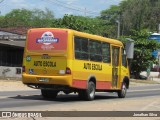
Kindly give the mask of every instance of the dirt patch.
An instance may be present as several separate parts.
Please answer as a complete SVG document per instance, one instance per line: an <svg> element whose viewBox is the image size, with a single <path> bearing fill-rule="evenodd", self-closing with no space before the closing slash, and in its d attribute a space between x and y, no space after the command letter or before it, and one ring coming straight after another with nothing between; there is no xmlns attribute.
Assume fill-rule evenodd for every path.
<svg viewBox="0 0 160 120"><path fill-rule="evenodd" d="M21 82L23 81L17 80L0 80L0 92L7 91L16 91L29 90L33 90L33 89L28 87Z"/></svg>

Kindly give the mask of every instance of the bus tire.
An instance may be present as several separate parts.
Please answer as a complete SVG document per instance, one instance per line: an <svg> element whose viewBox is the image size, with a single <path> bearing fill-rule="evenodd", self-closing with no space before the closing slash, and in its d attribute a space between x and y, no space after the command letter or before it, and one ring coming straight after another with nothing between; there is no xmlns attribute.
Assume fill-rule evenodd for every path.
<svg viewBox="0 0 160 120"><path fill-rule="evenodd" d="M78 95L80 99L84 99L85 97L84 98L85 93L85 90L79 90Z"/></svg>
<svg viewBox="0 0 160 120"><path fill-rule="evenodd" d="M85 96L84 96L86 100L90 101L94 100L95 96L95 83L93 81L89 81L87 89L85 91Z"/></svg>
<svg viewBox="0 0 160 120"><path fill-rule="evenodd" d="M126 96L127 89L126 84L127 83L123 83L122 86L121 90L118 91L118 97L121 98L125 98Z"/></svg>
<svg viewBox="0 0 160 120"><path fill-rule="evenodd" d="M58 91L53 90L49 90L41 89L41 96L42 94L43 98L48 99L53 99L57 97L58 93Z"/></svg>

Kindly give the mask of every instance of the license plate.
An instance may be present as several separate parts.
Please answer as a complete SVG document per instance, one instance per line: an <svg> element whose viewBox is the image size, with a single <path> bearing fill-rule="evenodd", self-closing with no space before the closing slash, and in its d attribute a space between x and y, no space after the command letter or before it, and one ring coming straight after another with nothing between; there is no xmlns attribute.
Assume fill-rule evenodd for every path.
<svg viewBox="0 0 160 120"><path fill-rule="evenodd" d="M40 78L39 81L42 82L49 82L49 78Z"/></svg>

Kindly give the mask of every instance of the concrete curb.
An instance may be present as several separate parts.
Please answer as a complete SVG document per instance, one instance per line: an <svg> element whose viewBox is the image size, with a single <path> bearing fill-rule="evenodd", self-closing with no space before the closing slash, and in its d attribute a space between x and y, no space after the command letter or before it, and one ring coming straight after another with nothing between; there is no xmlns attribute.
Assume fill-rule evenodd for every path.
<svg viewBox="0 0 160 120"><path fill-rule="evenodd" d="M160 84L160 80L142 80L134 79L130 79L130 82L134 83L147 84Z"/></svg>

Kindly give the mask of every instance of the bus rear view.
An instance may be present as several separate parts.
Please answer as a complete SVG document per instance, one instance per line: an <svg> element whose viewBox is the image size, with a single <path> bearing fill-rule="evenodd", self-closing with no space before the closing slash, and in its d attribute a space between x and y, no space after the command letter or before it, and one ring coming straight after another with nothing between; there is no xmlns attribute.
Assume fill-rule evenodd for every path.
<svg viewBox="0 0 160 120"><path fill-rule="evenodd" d="M126 92L129 87L129 69L123 44L120 41L99 36L73 30L69 29L49 28L40 28L38 29L31 29L28 31L26 43L23 60L23 76L22 74L23 83L27 85L32 88L41 89L41 93L44 98L55 98L60 91L62 91L66 94L73 93L71 92L78 93L79 97L86 100L93 100L95 97L95 92L117 92L119 98L123 98L126 96Z"/></svg>
<svg viewBox="0 0 160 120"><path fill-rule="evenodd" d="M41 89L43 97L48 97L48 98L52 97L53 98L57 96L58 91L55 87L60 88L62 84L62 87L69 86L71 85L71 79L70 70L68 66L67 65L67 46L68 40L67 42L68 36L68 31L63 30L51 29L32 29L28 31L28 33L25 50L24 54L23 67L23 83L28 85L30 87ZM51 91L47 89L54 88L54 86L56 90ZM48 90L49 91L51 92L49 94Z"/></svg>

